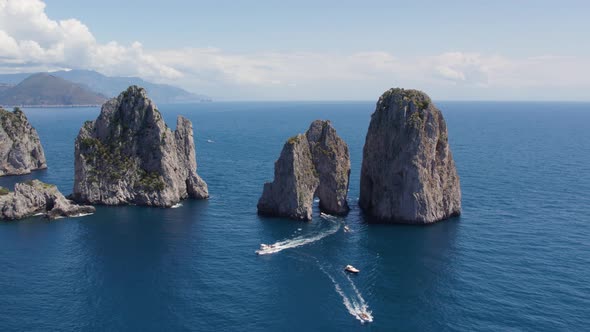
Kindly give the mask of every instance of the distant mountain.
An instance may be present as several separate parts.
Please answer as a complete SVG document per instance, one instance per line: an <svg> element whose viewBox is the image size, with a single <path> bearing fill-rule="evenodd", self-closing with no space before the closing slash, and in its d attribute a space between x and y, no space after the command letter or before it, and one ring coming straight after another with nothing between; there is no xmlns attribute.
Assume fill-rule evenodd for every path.
<svg viewBox="0 0 590 332"><path fill-rule="evenodd" d="M84 70L72 70L70 71L60 71L51 73L51 74L74 82L83 84L95 91L103 94L109 97L115 97L132 85L142 86L147 92L149 97L157 103L165 104L168 103L182 103L206 101L210 101L209 97L192 93L180 88L169 85L151 83L137 77L109 77L94 71Z"/></svg>
<svg viewBox="0 0 590 332"><path fill-rule="evenodd" d="M0 93L5 90L9 89L10 88L15 85L11 84L0 83Z"/></svg>
<svg viewBox="0 0 590 332"><path fill-rule="evenodd" d="M106 100L105 96L92 91L83 85L71 82L59 77L45 73L31 75L15 86L9 86L4 89L0 88L0 105L18 105L41 106L70 105L100 105Z"/></svg>
<svg viewBox="0 0 590 332"><path fill-rule="evenodd" d="M69 71L59 71L48 73L54 76L59 77L72 82L85 85L91 90L104 95L110 98L115 97L132 85L137 85L145 88L151 99L160 104L175 103L184 103L206 101L210 101L209 97L203 95L195 94L174 86L162 84L157 84L149 82L137 77L109 77L94 71L86 70L71 70ZM17 84L32 74L0 74L0 83L9 84Z"/></svg>

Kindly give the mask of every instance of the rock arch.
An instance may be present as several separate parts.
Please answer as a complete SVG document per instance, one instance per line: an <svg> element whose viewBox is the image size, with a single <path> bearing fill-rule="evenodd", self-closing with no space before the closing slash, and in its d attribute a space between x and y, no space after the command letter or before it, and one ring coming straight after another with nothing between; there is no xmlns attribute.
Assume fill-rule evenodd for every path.
<svg viewBox="0 0 590 332"><path fill-rule="evenodd" d="M263 193L257 205L258 213L264 215L285 217L301 220L311 220L314 196L320 199L320 211L336 215L345 215L349 210L347 199L350 171L350 159L348 147L344 141L339 137L329 121L315 120L310 126L306 133L297 135L288 139L284 146L279 158L275 163L274 181L264 185Z"/></svg>

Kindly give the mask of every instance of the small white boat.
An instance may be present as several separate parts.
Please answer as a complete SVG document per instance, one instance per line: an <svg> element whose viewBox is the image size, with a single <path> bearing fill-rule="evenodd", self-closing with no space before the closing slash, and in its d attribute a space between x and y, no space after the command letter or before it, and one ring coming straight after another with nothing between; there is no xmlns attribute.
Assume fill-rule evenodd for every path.
<svg viewBox="0 0 590 332"><path fill-rule="evenodd" d="M358 317L364 321L369 322L373 321L372 320L370 316L366 313L364 312L362 312L358 314Z"/></svg>
<svg viewBox="0 0 590 332"><path fill-rule="evenodd" d="M344 232L350 232L350 228L346 225L344 227Z"/></svg>
<svg viewBox="0 0 590 332"><path fill-rule="evenodd" d="M276 248L274 244L266 245L268 244L260 244L260 249L255 251L257 255L260 255L268 253L272 253L272 249Z"/></svg>
<svg viewBox="0 0 590 332"><path fill-rule="evenodd" d="M361 271L359 270L353 266L351 265L347 265L344 269L345 271L353 273L358 273Z"/></svg>
<svg viewBox="0 0 590 332"><path fill-rule="evenodd" d="M210 143L214 143L214 141L210 139L207 139L207 142Z"/></svg>

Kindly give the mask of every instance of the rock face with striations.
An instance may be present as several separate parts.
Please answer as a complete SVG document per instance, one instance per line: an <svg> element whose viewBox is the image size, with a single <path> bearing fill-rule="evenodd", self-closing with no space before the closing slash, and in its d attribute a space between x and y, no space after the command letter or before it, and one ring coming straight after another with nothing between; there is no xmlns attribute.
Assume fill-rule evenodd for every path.
<svg viewBox="0 0 590 332"><path fill-rule="evenodd" d="M339 137L329 121L315 120L305 134L300 134L289 139L285 144L279 158L275 163L274 181L270 183L265 183L262 195L257 206L259 214L284 217L301 220L311 220L313 200L317 196L320 200L320 210L326 213L340 215L345 214L350 210L346 201L349 182L350 168L350 160L348 148L345 142Z"/></svg>
<svg viewBox="0 0 590 332"><path fill-rule="evenodd" d="M68 217L81 215L95 212L95 207L89 206L77 205L64 197L55 185L46 184L37 180L35 180L23 183L17 183L13 193L4 188L0 188L0 219L9 220L15 220L41 214L50 219L54 219L60 217Z"/></svg>
<svg viewBox="0 0 590 332"><path fill-rule="evenodd" d="M14 175L27 174L34 170L43 169L47 168L44 152L38 135L35 129L31 126L23 112L17 108L12 112L5 110L0 107L0 176L5 175Z"/></svg>
<svg viewBox="0 0 590 332"><path fill-rule="evenodd" d="M110 205L132 204L165 207L171 207L187 197L202 199L208 198L207 184L198 176L192 124L188 119L178 116L175 132L168 128L157 108L147 96L145 90L136 86L131 86L117 97L106 102L102 107L99 117L94 121L87 121L81 129L75 142L75 180L73 194L74 201Z"/></svg>
<svg viewBox="0 0 590 332"><path fill-rule="evenodd" d="M370 122L363 153L359 205L370 218L385 222L427 224L461 214L461 193L459 180L449 145L446 123L441 113L425 93L415 90L398 89L389 89L380 97Z"/></svg>

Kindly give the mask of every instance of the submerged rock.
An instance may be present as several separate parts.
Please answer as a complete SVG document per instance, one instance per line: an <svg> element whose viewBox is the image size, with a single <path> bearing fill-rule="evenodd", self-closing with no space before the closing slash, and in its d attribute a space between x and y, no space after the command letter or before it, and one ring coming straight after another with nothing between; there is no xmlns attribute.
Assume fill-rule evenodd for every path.
<svg viewBox="0 0 590 332"><path fill-rule="evenodd" d="M13 112L7 111L0 107L0 176L7 175L12 175L27 174L34 170L45 169L47 166L43 149L41 145L39 137L36 131L30 124L24 113L19 108L15 108Z"/></svg>
<svg viewBox="0 0 590 332"><path fill-rule="evenodd" d="M77 216L95 212L95 208L91 206L77 205L64 197L55 185L47 184L37 180L30 181L16 184L13 192L8 191L8 189L0 187L0 219L9 220L15 220L41 214L48 218L53 219L61 217L66 217Z"/></svg>
<svg viewBox="0 0 590 332"><path fill-rule="evenodd" d="M461 211L461 195L459 179L448 142L448 135L445 121L441 113L425 93L415 90L398 89L387 90L380 98L371 119L363 152L359 204L366 215L379 221L405 223L427 224L458 215Z"/></svg>
<svg viewBox="0 0 590 332"><path fill-rule="evenodd" d="M285 144L279 158L275 163L274 181L270 183L265 183L262 195L257 206L259 214L285 217L302 220L312 220L313 199L317 196L320 200L320 211L331 214L340 215L348 213L347 195L350 171L350 160L348 148L345 142L339 137L329 121L315 120L305 134L300 134L289 139Z"/></svg>
<svg viewBox="0 0 590 332"><path fill-rule="evenodd" d="M117 97L106 102L102 107L99 117L94 121L87 121L81 129L75 143L75 183L72 197L79 202L112 205L131 204L164 207L171 207L187 197L201 199L208 198L207 184L198 176L192 124L189 120L179 115L175 132L168 128L157 108L147 96L145 90L136 86L131 86Z"/></svg>

